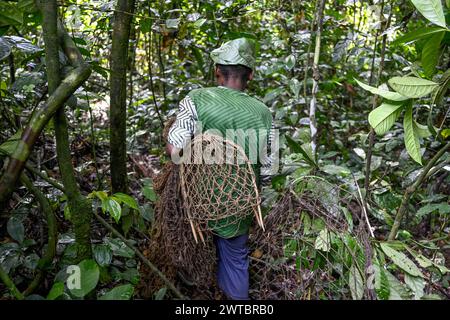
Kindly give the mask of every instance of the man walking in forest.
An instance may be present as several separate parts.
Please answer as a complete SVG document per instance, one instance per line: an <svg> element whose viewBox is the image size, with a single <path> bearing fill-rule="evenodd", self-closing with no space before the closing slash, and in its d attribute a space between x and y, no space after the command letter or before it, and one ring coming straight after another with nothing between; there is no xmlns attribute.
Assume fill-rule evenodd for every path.
<svg viewBox="0 0 450 320"><path fill-rule="evenodd" d="M218 86L193 90L179 103L179 110L175 122L170 129L168 136L167 153L172 156L179 153L190 142L193 135L210 130L214 130L221 133L224 138L231 129L237 132L259 131L265 133L257 135L257 145L270 143L269 135L272 127L272 117L269 109L260 101L244 93L248 81L253 79L253 72L255 65L255 49L253 41L245 38L239 38L225 43L219 48L211 51L211 57L215 64L215 75ZM247 216L231 223L217 223L213 229L218 260L217 283L229 299L249 300L249 275L248 270L249 262L247 242L249 229L254 215L250 212ZM259 184L261 165L270 166L268 158L258 157L257 161L253 166L256 179ZM252 146L245 140L243 147L247 157Z"/></svg>

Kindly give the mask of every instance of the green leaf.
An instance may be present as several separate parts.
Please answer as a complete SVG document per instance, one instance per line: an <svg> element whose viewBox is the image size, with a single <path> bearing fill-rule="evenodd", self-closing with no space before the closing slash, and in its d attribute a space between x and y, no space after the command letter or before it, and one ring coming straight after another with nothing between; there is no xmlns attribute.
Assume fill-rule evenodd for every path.
<svg viewBox="0 0 450 320"><path fill-rule="evenodd" d="M390 130L402 111L404 107L402 104L384 103L378 107L370 112L369 115L368 120L370 124L378 135L383 135Z"/></svg>
<svg viewBox="0 0 450 320"><path fill-rule="evenodd" d="M403 253L394 249L391 247L386 243L380 243L380 246L383 251L393 262L393 263L406 272L413 276L420 277L418 276L423 277L423 274L413 261L412 261Z"/></svg>
<svg viewBox="0 0 450 320"><path fill-rule="evenodd" d="M430 35L437 33L443 33L447 30L440 27L424 27L410 32L398 38L394 41L393 40L392 45L397 45L403 43L407 43L416 41L429 36Z"/></svg>
<svg viewBox="0 0 450 320"><path fill-rule="evenodd" d="M385 271L381 265L377 258L374 265L375 275L375 290L379 299L385 300L389 299L390 293L390 291L389 282Z"/></svg>
<svg viewBox="0 0 450 320"><path fill-rule="evenodd" d="M94 196L101 200L102 202L108 198L107 192L103 191L95 191L91 192L88 196L88 198L93 198Z"/></svg>
<svg viewBox="0 0 450 320"><path fill-rule="evenodd" d="M154 190L153 191L153 187L149 185L145 185L143 188L143 194L146 198L152 202L155 202L157 198L157 196Z"/></svg>
<svg viewBox="0 0 450 320"><path fill-rule="evenodd" d="M38 255L34 253L31 254L25 257L24 264L25 267L31 270L35 270L39 262L39 258L40 259Z"/></svg>
<svg viewBox="0 0 450 320"><path fill-rule="evenodd" d="M122 240L115 238L107 238L106 237L105 242L111 249L114 255L127 258L132 258L135 254L133 250L126 245Z"/></svg>
<svg viewBox="0 0 450 320"><path fill-rule="evenodd" d="M403 77L395 77L391 78L388 82L391 87L400 94L409 98L419 98L425 96L429 94L439 86L439 84L425 79L414 77L407 76Z"/></svg>
<svg viewBox="0 0 450 320"><path fill-rule="evenodd" d="M160 289L159 289L157 293L155 295L155 300L162 300L166 294L167 290L167 289L168 288L164 287Z"/></svg>
<svg viewBox="0 0 450 320"><path fill-rule="evenodd" d="M407 107L404 119L404 140L407 151L411 158L420 164L422 164L419 139L419 134L416 128L415 128L412 116L412 106L410 103Z"/></svg>
<svg viewBox="0 0 450 320"><path fill-rule="evenodd" d="M11 48L12 50L11 44L2 37L0 37L0 61L8 57L11 53Z"/></svg>
<svg viewBox="0 0 450 320"><path fill-rule="evenodd" d="M7 229L8 233L12 238L20 243L24 242L24 234L25 230L21 220L14 216L13 216L8 220L7 225Z"/></svg>
<svg viewBox="0 0 450 320"><path fill-rule="evenodd" d="M194 27L199 28L208 20L204 18L203 18L196 20L194 23Z"/></svg>
<svg viewBox="0 0 450 320"><path fill-rule="evenodd" d="M140 29L143 33L149 33L151 31L152 23L152 19L148 18L144 18L139 21Z"/></svg>
<svg viewBox="0 0 450 320"><path fill-rule="evenodd" d="M301 85L300 81L295 78L293 78L289 80L289 87L293 94L296 99L299 97L299 93L300 91Z"/></svg>
<svg viewBox="0 0 450 320"><path fill-rule="evenodd" d="M315 241L315 249L320 250L327 252L331 249L331 239L329 231L325 228L321 230Z"/></svg>
<svg viewBox="0 0 450 320"><path fill-rule="evenodd" d="M36 11L35 1L33 0L19 0L17 5L19 10L20 10L24 12L32 12Z"/></svg>
<svg viewBox="0 0 450 320"><path fill-rule="evenodd" d="M66 203L64 207L64 218L69 221L71 220L71 216L70 207L68 203Z"/></svg>
<svg viewBox="0 0 450 320"><path fill-rule="evenodd" d="M420 13L428 20L434 24L446 28L445 16L444 15L441 0L411 0L411 1Z"/></svg>
<svg viewBox="0 0 450 320"><path fill-rule="evenodd" d="M443 130L442 129L441 134L442 138L447 139L449 136L450 138L450 129L447 128Z"/></svg>
<svg viewBox="0 0 450 320"><path fill-rule="evenodd" d="M139 210L138 204L134 198L126 194L122 193L115 193L113 196L118 199L124 203L126 203L129 207L134 209Z"/></svg>
<svg viewBox="0 0 450 320"><path fill-rule="evenodd" d="M421 60L422 66L425 72L425 75L428 77L432 76L435 72L438 62L440 54L440 48L441 42L444 36L444 32L440 32L430 37L423 48L422 53Z"/></svg>
<svg viewBox="0 0 450 320"><path fill-rule="evenodd" d="M428 126L419 124L418 122L414 120L414 129L417 133L420 138L426 138L432 135L432 134L429 129Z"/></svg>
<svg viewBox="0 0 450 320"><path fill-rule="evenodd" d="M321 167L321 169L322 171L334 176L338 175L344 177L350 176L351 172L347 167L332 164L328 164Z"/></svg>
<svg viewBox="0 0 450 320"><path fill-rule="evenodd" d="M110 197L108 198L102 202L102 209L104 213L108 212L113 218L116 222L117 224L119 221L121 216L121 212L122 212L120 204L115 200Z"/></svg>
<svg viewBox="0 0 450 320"><path fill-rule="evenodd" d="M11 155L14 151L16 148L19 141L21 140L22 130L18 130L17 132L0 145L0 154L3 153L7 155Z"/></svg>
<svg viewBox="0 0 450 320"><path fill-rule="evenodd" d="M76 297L81 298L85 296L94 289L97 285L99 278L100 273L99 268L97 264L94 260L90 259L82 260L78 265L80 272L80 288L75 288L69 289L70 293Z"/></svg>
<svg viewBox="0 0 450 320"><path fill-rule="evenodd" d="M423 255L421 254L415 255L415 257L416 260L422 268L427 268L432 266L433 264L433 262L429 259Z"/></svg>
<svg viewBox="0 0 450 320"><path fill-rule="evenodd" d="M111 249L108 245L104 244L93 245L93 255L97 263L101 266L107 266L111 263L112 259L112 251Z"/></svg>
<svg viewBox="0 0 450 320"><path fill-rule="evenodd" d="M130 284L124 284L126 285L121 285L114 288L107 292L98 299L100 300L130 300L133 295L134 289L134 287Z"/></svg>
<svg viewBox="0 0 450 320"><path fill-rule="evenodd" d="M315 161L309 144L300 145L300 144L287 135L285 135L286 141L289 147L293 153L296 153L301 154L307 163L314 167L318 167Z"/></svg>
<svg viewBox="0 0 450 320"><path fill-rule="evenodd" d="M357 264L353 264L350 269L349 276L349 286L351 294L353 300L360 300L363 298L364 290L364 282L359 270L358 269L356 265Z"/></svg>
<svg viewBox="0 0 450 320"><path fill-rule="evenodd" d="M447 203L444 202L440 203L434 203L428 204L422 207L417 211L416 215L421 218L426 215L427 215L432 212L438 210L440 214L446 214L450 213L450 205Z"/></svg>
<svg viewBox="0 0 450 320"><path fill-rule="evenodd" d="M15 25L22 24L23 22L23 11L19 10L19 9L16 4L6 2L2 1L1 3L0 1L0 26L11 25Z"/></svg>
<svg viewBox="0 0 450 320"><path fill-rule="evenodd" d="M295 66L295 61L296 63L295 56L293 55L288 55L290 56L286 57L285 61L287 69L290 70Z"/></svg>
<svg viewBox="0 0 450 320"><path fill-rule="evenodd" d="M264 96L263 101L265 103L267 103L275 99L283 92L283 88L279 87L271 90Z"/></svg>
<svg viewBox="0 0 450 320"><path fill-rule="evenodd" d="M52 287L46 298L48 300L54 300L61 296L64 292L64 283L62 282L55 282Z"/></svg>
<svg viewBox="0 0 450 320"><path fill-rule="evenodd" d="M389 284L390 291L389 300L401 300L410 298L410 295L404 285L394 276L388 271L386 269L386 274Z"/></svg>
<svg viewBox="0 0 450 320"><path fill-rule="evenodd" d="M386 90L380 87L378 88L373 87L364 83L360 81L355 78L355 80L358 84L360 86L365 90L370 92L373 94L378 95L386 99L393 101L404 101L409 99L410 98L404 96L399 93Z"/></svg>
<svg viewBox="0 0 450 320"><path fill-rule="evenodd" d="M420 300L424 294L425 282L423 278L419 277L414 277L408 274L405 274L405 282L407 286L411 289L414 295L414 299L416 300Z"/></svg>

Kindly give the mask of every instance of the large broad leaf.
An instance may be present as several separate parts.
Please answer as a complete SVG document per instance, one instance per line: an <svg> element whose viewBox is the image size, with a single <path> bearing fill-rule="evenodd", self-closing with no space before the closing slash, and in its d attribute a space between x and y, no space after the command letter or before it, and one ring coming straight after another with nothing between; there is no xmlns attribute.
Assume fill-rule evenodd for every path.
<svg viewBox="0 0 450 320"><path fill-rule="evenodd" d="M16 4L4 1L0 1L0 26L13 25L22 24L23 20L23 11L19 10Z"/></svg>
<svg viewBox="0 0 450 320"><path fill-rule="evenodd" d="M78 264L79 270L80 281L79 282L79 288L68 288L72 295L80 298L85 296L94 289L97 285L99 278L100 273L99 268L97 264L94 260L90 259L86 259Z"/></svg>
<svg viewBox="0 0 450 320"><path fill-rule="evenodd" d="M378 135L383 135L388 132L399 116L402 111L404 107L402 104L396 104L384 103L378 107L370 112L368 119L370 124Z"/></svg>
<svg viewBox="0 0 450 320"><path fill-rule="evenodd" d="M423 274L413 261L408 258L405 254L392 248L386 243L380 243L380 246L383 251L393 262L393 263L406 272L413 276L419 277L423 277Z"/></svg>
<svg viewBox="0 0 450 320"><path fill-rule="evenodd" d="M429 129L428 126L423 125L418 123L418 122L414 120L414 124L415 130L420 138L425 138L431 136L432 134Z"/></svg>
<svg viewBox="0 0 450 320"><path fill-rule="evenodd" d="M388 82L390 86L400 94L409 98L419 98L427 95L431 93L435 89L439 86L439 84L425 79L414 77L404 76L406 77L395 77L391 78Z"/></svg>
<svg viewBox="0 0 450 320"><path fill-rule="evenodd" d="M27 12L35 12L37 9L34 0L18 0L18 2L17 6L20 11Z"/></svg>
<svg viewBox="0 0 450 320"><path fill-rule="evenodd" d="M126 194L122 193L115 193L113 196L113 198L118 198L114 200L120 199L119 200L122 202L126 204L131 208L138 210L139 208L137 203L135 199L132 197Z"/></svg>
<svg viewBox="0 0 450 320"><path fill-rule="evenodd" d="M47 300L54 300L61 296L64 292L64 283L59 281L54 283L50 291L47 296Z"/></svg>
<svg viewBox="0 0 450 320"><path fill-rule="evenodd" d="M358 84L360 86L365 90L366 90L372 93L380 96L386 99L393 101L404 101L410 99L396 92L393 92L379 88L373 87L362 82L356 79L355 80Z"/></svg>
<svg viewBox="0 0 450 320"><path fill-rule="evenodd" d="M314 167L318 167L314 159L314 157L311 150L309 149L307 144L301 145L290 137L286 135L285 137L288 145L293 153L297 153L301 154L307 163Z"/></svg>
<svg viewBox="0 0 450 320"><path fill-rule="evenodd" d="M42 49L34 45L28 40L22 37L16 36L4 36L3 39L8 42L12 46L25 53L35 53L42 50Z"/></svg>
<svg viewBox="0 0 450 320"><path fill-rule="evenodd" d="M159 290L158 291L155 295L155 300L162 300L166 294L167 290L167 289L168 288L164 287Z"/></svg>
<svg viewBox="0 0 450 320"><path fill-rule="evenodd" d="M329 231L325 228L319 232L319 234L316 239L315 244L315 249L320 250L327 252L331 249L331 241Z"/></svg>
<svg viewBox="0 0 450 320"><path fill-rule="evenodd" d="M438 63L440 52L440 48L441 42L444 36L444 32L440 32L430 37L423 48L422 53L421 60L422 66L425 72L426 76L431 77L429 76L433 75L436 69L436 66Z"/></svg>
<svg viewBox="0 0 450 320"><path fill-rule="evenodd" d="M122 240L115 238L105 238L105 243L109 246L113 253L113 255L119 256L127 258L132 258L134 255L134 251L125 244Z"/></svg>
<svg viewBox="0 0 450 320"><path fill-rule="evenodd" d="M25 230L23 224L17 217L13 216L8 220L7 225L7 229L8 233L12 238L20 243L24 242L24 234Z"/></svg>
<svg viewBox="0 0 450 320"><path fill-rule="evenodd" d="M288 70L291 70L295 65L296 60L294 55L289 55L285 60L286 66Z"/></svg>
<svg viewBox="0 0 450 320"><path fill-rule="evenodd" d="M349 286L350 290L353 300L360 300L363 298L364 290L364 282L359 270L358 269L354 263L350 269L349 276Z"/></svg>
<svg viewBox="0 0 450 320"><path fill-rule="evenodd" d="M434 211L438 210L440 214L446 214L450 213L450 205L444 202L440 203L430 203L422 207L417 211L416 216L421 218L426 215Z"/></svg>
<svg viewBox="0 0 450 320"><path fill-rule="evenodd" d="M409 299L410 295L408 291L402 283L394 276L388 271L386 269L386 274L389 284L390 291L389 300L398 300Z"/></svg>
<svg viewBox="0 0 450 320"><path fill-rule="evenodd" d="M19 141L21 140L22 130L18 130L17 132L0 145L0 155L2 154L11 155L15 150Z"/></svg>
<svg viewBox="0 0 450 320"><path fill-rule="evenodd" d="M445 18L442 5L441 0L411 0L411 1L420 13L427 19L431 22L437 25L445 28L446 26Z"/></svg>
<svg viewBox="0 0 450 320"><path fill-rule="evenodd" d="M275 99L280 95L282 94L284 90L283 89L282 87L279 87L271 90L264 96L263 101L265 103L267 103Z"/></svg>
<svg viewBox="0 0 450 320"><path fill-rule="evenodd" d="M411 289L414 295L414 299L416 300L420 300L424 294L425 282L424 278L418 277L414 277L408 274L405 274L405 282L407 286Z"/></svg>
<svg viewBox="0 0 450 320"><path fill-rule="evenodd" d="M120 205L117 201L110 197L109 196L106 200L102 201L102 208L103 212L107 212L112 216L114 220L118 223L121 217L122 210Z"/></svg>
<svg viewBox="0 0 450 320"><path fill-rule="evenodd" d="M414 124L412 112L412 105L408 105L406 111L404 119L404 140L407 151L411 158L420 164L422 164L420 149L419 134L417 128Z"/></svg>
<svg viewBox="0 0 450 320"><path fill-rule="evenodd" d="M411 253L422 268L428 268L433 266L437 268L440 272L442 274L450 273L450 270L444 266L429 259L422 254L418 253L411 249L407 246L404 247Z"/></svg>
<svg viewBox="0 0 450 320"><path fill-rule="evenodd" d="M142 192L145 197L152 202L155 202L157 199L157 195L153 188L153 186L148 184L143 187Z"/></svg>
<svg viewBox="0 0 450 320"><path fill-rule="evenodd" d="M8 57L11 53L11 46L8 41L5 40L4 37L0 37L0 61Z"/></svg>
<svg viewBox="0 0 450 320"><path fill-rule="evenodd" d="M346 167L332 164L328 164L321 167L321 169L322 171L334 176L338 176L337 175L344 177L350 176L352 172Z"/></svg>
<svg viewBox="0 0 450 320"><path fill-rule="evenodd" d="M121 285L114 288L107 292L102 296L98 299L101 300L130 300L132 296L134 291L134 287L130 284L124 284L126 285Z"/></svg>
<svg viewBox="0 0 450 320"><path fill-rule="evenodd" d="M301 89L301 84L299 80L295 78L291 78L289 82L289 87L293 94L296 99L299 97L300 87Z"/></svg>
<svg viewBox="0 0 450 320"><path fill-rule="evenodd" d="M101 266L107 266L111 263L113 254L111 248L107 245L103 244L93 245L93 255L97 263Z"/></svg>
<svg viewBox="0 0 450 320"><path fill-rule="evenodd" d="M389 282L385 271L381 265L381 263L376 259L374 264L375 278L375 290L379 299L385 300L389 299L390 293L390 291Z"/></svg>
<svg viewBox="0 0 450 320"><path fill-rule="evenodd" d="M423 28L415 30L404 35L396 39L392 44L394 45L398 44L411 42L425 38L436 33L443 33L447 30L440 27L423 27Z"/></svg>

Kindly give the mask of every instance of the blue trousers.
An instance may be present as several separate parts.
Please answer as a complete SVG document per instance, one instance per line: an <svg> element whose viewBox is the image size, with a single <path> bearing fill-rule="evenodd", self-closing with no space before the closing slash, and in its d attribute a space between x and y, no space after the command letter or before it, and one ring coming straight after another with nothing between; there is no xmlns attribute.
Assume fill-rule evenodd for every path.
<svg viewBox="0 0 450 320"><path fill-rule="evenodd" d="M249 263L249 251L247 246L248 234L226 239L218 236L214 236L214 241L216 246L218 262L217 278L218 286L222 289L229 299L236 300L248 300L249 282L249 275L248 271Z"/></svg>

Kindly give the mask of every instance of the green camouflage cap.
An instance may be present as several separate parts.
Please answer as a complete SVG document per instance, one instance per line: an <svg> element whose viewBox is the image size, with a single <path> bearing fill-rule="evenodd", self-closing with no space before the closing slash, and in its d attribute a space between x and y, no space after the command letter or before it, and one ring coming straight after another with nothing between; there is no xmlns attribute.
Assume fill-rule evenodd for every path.
<svg viewBox="0 0 450 320"><path fill-rule="evenodd" d="M255 45L254 41L246 38L240 38L226 42L220 47L212 51L210 55L215 64L232 65L243 65L252 69L254 69L255 63Z"/></svg>

